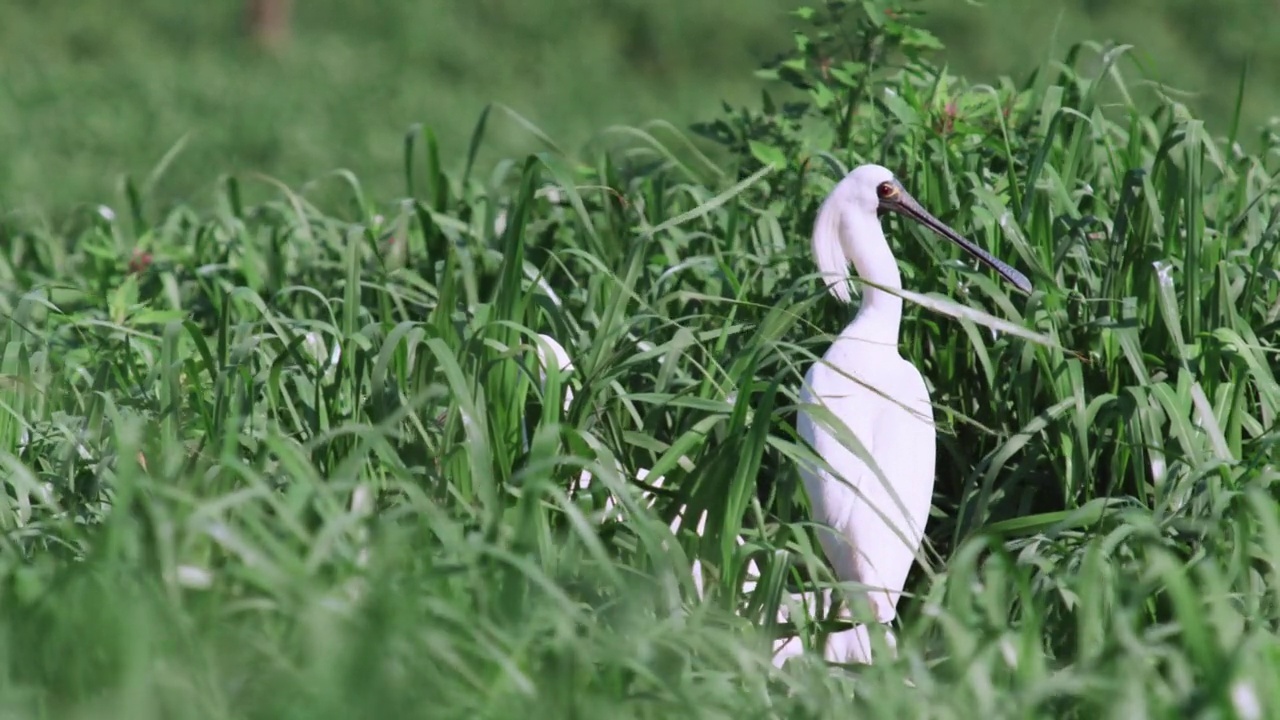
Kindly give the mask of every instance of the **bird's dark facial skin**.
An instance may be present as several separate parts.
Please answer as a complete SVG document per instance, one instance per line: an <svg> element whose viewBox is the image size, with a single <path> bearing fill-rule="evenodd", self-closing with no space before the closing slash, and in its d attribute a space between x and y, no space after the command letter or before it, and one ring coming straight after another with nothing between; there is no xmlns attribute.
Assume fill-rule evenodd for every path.
<svg viewBox="0 0 1280 720"><path fill-rule="evenodd" d="M901 198L905 195L905 191L901 187L896 180L881 182L877 187L876 191L879 202L879 210L897 210L901 203Z"/></svg>

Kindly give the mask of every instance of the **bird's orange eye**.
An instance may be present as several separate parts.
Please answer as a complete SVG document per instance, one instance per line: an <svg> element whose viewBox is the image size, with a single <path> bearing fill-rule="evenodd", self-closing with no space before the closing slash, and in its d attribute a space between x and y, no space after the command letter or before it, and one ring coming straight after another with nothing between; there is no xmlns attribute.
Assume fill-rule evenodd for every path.
<svg viewBox="0 0 1280 720"><path fill-rule="evenodd" d="M877 186L877 193L880 199L890 199L895 197L898 193L898 191L894 184L890 182L883 182Z"/></svg>

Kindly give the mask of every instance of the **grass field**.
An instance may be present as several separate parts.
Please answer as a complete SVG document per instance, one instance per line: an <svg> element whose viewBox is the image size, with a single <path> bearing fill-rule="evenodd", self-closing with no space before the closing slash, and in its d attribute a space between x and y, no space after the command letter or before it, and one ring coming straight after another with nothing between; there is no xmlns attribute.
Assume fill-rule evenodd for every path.
<svg viewBox="0 0 1280 720"><path fill-rule="evenodd" d="M1280 505L1275 498L1280 307L1275 135L1252 155L1171 102L1147 111L1127 100L1139 79L1084 51L1026 88L976 85L939 70L927 36L874 0L843 16L788 20L812 44L754 82L805 103L785 111L753 100L703 118L719 149L708 158L677 125L615 131L593 153L516 156L490 168L441 162L445 150L424 131L400 145L395 188L373 190L358 173L335 173L307 190L207 170L208 203L168 203L165 174L51 224L19 214L6 221L0 253L0 459L6 492L0 502L0 715L18 718L674 718L1257 718L1278 716ZM901 350L928 378L938 422L938 480L926 551L900 608L898 658L844 671L808 661L772 669L766 650L782 596L829 584L794 466L812 455L794 433L798 380L851 315L819 288L806 239L818 203L847 168L869 160L886 164L939 217L1028 274L1037 290L1022 297L923 231L885 221L910 292ZM560 339L577 368L539 382L534 341L540 331ZM709 513L704 536L667 529L679 505ZM653 510L640 503L639 468L666 479ZM689 578L691 560L701 560L709 594L699 600ZM743 592L748 558L763 571L754 592ZM817 62L844 52L873 61L861 66ZM625 519L605 517L608 495L623 503ZM802 617L796 629L812 638L824 625ZM495 109L474 130L483 147ZM595 476L587 492L574 482L584 468Z"/></svg>
<svg viewBox="0 0 1280 720"><path fill-rule="evenodd" d="M185 7L161 0L133 0L126 14L112 0L79 0L75 3L10 0L0 28L0 212L44 216L57 223L77 206L119 199L118 180L126 173L141 182L177 148L151 192L158 201L181 201L208 210L221 173L263 172L295 187L340 167L350 169L380 198L399 191L402 134L412 123L426 123L441 140L444 167L460 173L472 127L488 102L501 102L528 118L569 154L577 154L609 124L635 125L657 118L683 127L719 112L723 100L735 105L760 102L750 71L760 59L790 47L784 14L800 0L739 0L730 15L717 0L557 0L553 3L519 3L501 0L459 3L391 2L372 4L317 0L296 3L295 41L285 53L268 58L252 51L239 32L239 1ZM1240 138L1255 152L1261 149L1255 130L1280 108L1280 50L1263 18L1274 12L1273 0L1215 0L1212 12L1193 0L1132 0L1122 3L1073 0L988 0L981 5L953 0L923 0L924 24L947 44L936 60L978 83L1009 75L1020 82L1037 66L1047 66L1077 40L1133 43L1126 65L1138 63L1147 77L1164 82L1219 134L1228 134L1236 109L1238 77L1245 60L1252 59ZM519 123L501 118L492 123L479 160L484 171L500 159L546 147ZM1139 101L1151 98L1152 90L1135 88Z"/></svg>

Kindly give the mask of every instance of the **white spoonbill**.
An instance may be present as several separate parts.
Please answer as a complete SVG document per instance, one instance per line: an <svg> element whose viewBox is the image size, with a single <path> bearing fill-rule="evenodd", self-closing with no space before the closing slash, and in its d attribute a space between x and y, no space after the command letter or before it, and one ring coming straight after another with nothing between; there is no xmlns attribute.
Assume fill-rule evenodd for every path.
<svg viewBox="0 0 1280 720"><path fill-rule="evenodd" d="M905 580L923 536L934 484L936 435L930 398L920 371L898 352L902 298L890 291L902 289L901 276L877 215L888 210L917 221L963 248L1023 292L1031 292L1031 284L1023 274L959 235L922 208L886 167L868 164L857 167L841 180L819 208L812 237L812 251L830 292L845 303L850 302L850 263L862 279L878 286L864 285L860 310L821 359L808 370L801 391L797 430L834 471L806 464L800 471L819 530L818 538L839 582L862 585L873 615L880 624L892 622ZM858 626L833 636L824 655L835 662L871 662L866 627ZM860 442L883 475L883 479L839 439L844 431L832 432L824 420L803 409L806 404L821 404ZM797 649L794 640L783 654L792 655Z"/></svg>
<svg viewBox="0 0 1280 720"><path fill-rule="evenodd" d="M546 382L546 369L549 365L549 355L555 357L556 365L564 374L574 371L574 366L565 348L550 335L539 333L536 345L541 381ZM758 567L754 560L748 560L743 590L746 594L752 592L760 575ZM700 560L695 558L691 564L694 587L699 598L704 597L704 583ZM638 468L635 474L636 479L646 481L653 486L662 488L665 480L663 476L648 478L648 468ZM677 534L684 523L687 506L682 503L670 525L672 533ZM612 518L621 516L613 496L606 497L605 506L606 518ZM584 469L579 476L578 489L585 490L589 488L592 478L590 471ZM699 536L704 535L707 515L705 510L699 517L694 533ZM646 489L641 494L647 506L652 509L658 498ZM572 388L566 385L563 410L567 412L574 396ZM735 540L740 547L746 543L740 534ZM689 462L688 457L681 457L685 462ZM550 348L550 355L544 346ZM786 615L781 620L786 622ZM617 468L622 471L620 464Z"/></svg>

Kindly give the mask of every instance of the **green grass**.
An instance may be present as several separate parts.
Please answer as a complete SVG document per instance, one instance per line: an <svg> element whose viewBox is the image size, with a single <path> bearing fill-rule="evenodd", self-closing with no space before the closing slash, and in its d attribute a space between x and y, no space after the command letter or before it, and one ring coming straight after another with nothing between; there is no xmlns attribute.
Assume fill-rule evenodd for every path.
<svg viewBox="0 0 1280 720"><path fill-rule="evenodd" d="M486 104L499 100L544 129L568 154L576 155L609 124L635 125L659 117L681 127L719 112L723 100L735 105L758 101L757 87L743 70L789 44L784 15L798 0L739 0L730 14L716 0L557 0L553 3L481 2L450 3L388 2L375 5L321 0L296 3L295 43L279 57L264 57L248 48L239 31L240 1L185 7L161 0L134 0L125 13L111 0L79 0L75 3L9 0L0 32L0 213L50 216L56 223L77 207L117 197L120 176L146 177L174 147L181 147L152 189L154 200L210 208L220 173L265 173L295 187L339 167L351 169L377 198L399 192L400 139L406 127L423 122L440 137L444 166L459 173L474 120ZM1269 25L1256 21L1274 11L1273 0L1221 0L1209 11L1195 0L1133 0L1121 4L1062 0L989 0L981 5L953 0L922 0L926 23L948 46L937 59L978 83L1023 74L1062 56L1064 47L1081 40L1128 42L1147 76L1165 83L1219 134L1228 134L1237 113L1237 84L1245 59L1252 59L1241 140L1254 152L1262 148L1254 130L1276 114L1280 56ZM521 125L501 119L492 125L481 165L545 147Z"/></svg>
<svg viewBox="0 0 1280 720"><path fill-rule="evenodd" d="M563 0L554 4L497 2L355 4L329 0L296 2L295 43L279 56L262 56L240 36L238 2L182 7L160 0L141 0L123 14L116 3L89 0L71 6L18 1L0 25L0 144L8 158L0 172L0 209L64 214L69 207L109 196L119 175L144 176L180 141L183 147L155 191L158 199L206 203L219 172L264 172L295 186L338 167L349 167L383 196L399 189L400 136L411 123L426 123L442 138L449 165L460 166L474 119L489 102L503 101L548 130L574 153L607 123L639 123L660 116L684 124L717 109L721 99L744 103L756 91L745 68L787 41L776 29L783 9L773 0L744 0L728 38L708 45L724 25L721 4L708 0L665 4L659 13L643 2ZM514 122L495 122L483 160L488 164L514 153L543 149L537 138Z"/></svg>
<svg viewBox="0 0 1280 720"><path fill-rule="evenodd" d="M1280 512L1275 496L1278 320L1275 137L1258 156L1231 147L1176 105L1145 112L1121 99L1133 75L1103 73L1087 50L1027 88L976 86L937 71L909 27L819 17L813 58L840 41L876 62L827 81L811 61L777 72L809 106L791 117L751 105L716 117L726 163L700 157L673 128L626 133L576 164L553 152L501 162L494 172L445 172L428 137L411 134L399 190L373 193L353 174L336 174L304 194L247 177L210 175L212 207L163 204L163 181L57 226L10 219L0 260L5 325L0 331L0 462L7 492L0 504L0 706L7 715L38 718L636 717L1238 718L1275 716ZM939 217L1029 274L1038 289L1024 298L921 232L887 220L910 296L901 345L930 383L939 427L938 483L926 557L901 607L899 659L844 672L805 662L774 671L764 650L781 593L827 584L794 466L810 454L793 432L799 377L851 315L818 288L806 236L818 203L843 171L865 160L885 163ZM636 502L638 467L667 478L655 511L631 505L623 522L600 520L607 489ZM537 331L557 336L577 366L542 392L532 346ZM710 511L705 537L666 529L678 504ZM710 596L699 602L687 574L693 557L707 570ZM765 574L754 594L742 593L741 570L750 556ZM574 489L582 467L599 479L589 493ZM561 380L575 384L573 405L560 411Z"/></svg>
<svg viewBox="0 0 1280 720"><path fill-rule="evenodd" d="M1192 0L1134 0L1122 3L1093 0L1053 0L1041 3L1025 3L1014 0L984 0L980 3L926 0L920 4L930 12L925 23L948 45L947 61L971 78L988 79L1051 63L1071 44L1083 41L1113 42L1130 45L1130 62L1140 67L1145 80L1160 84L1160 89L1185 103L1220 134L1228 134L1236 116L1240 115L1244 139L1252 145L1256 129L1277 117L1277 100L1272 91L1280 80L1280 48L1254 19L1274 10L1275 5L1265 0L1226 0L1209 7ZM1239 77L1247 69L1248 90L1242 106L1237 106Z"/></svg>

